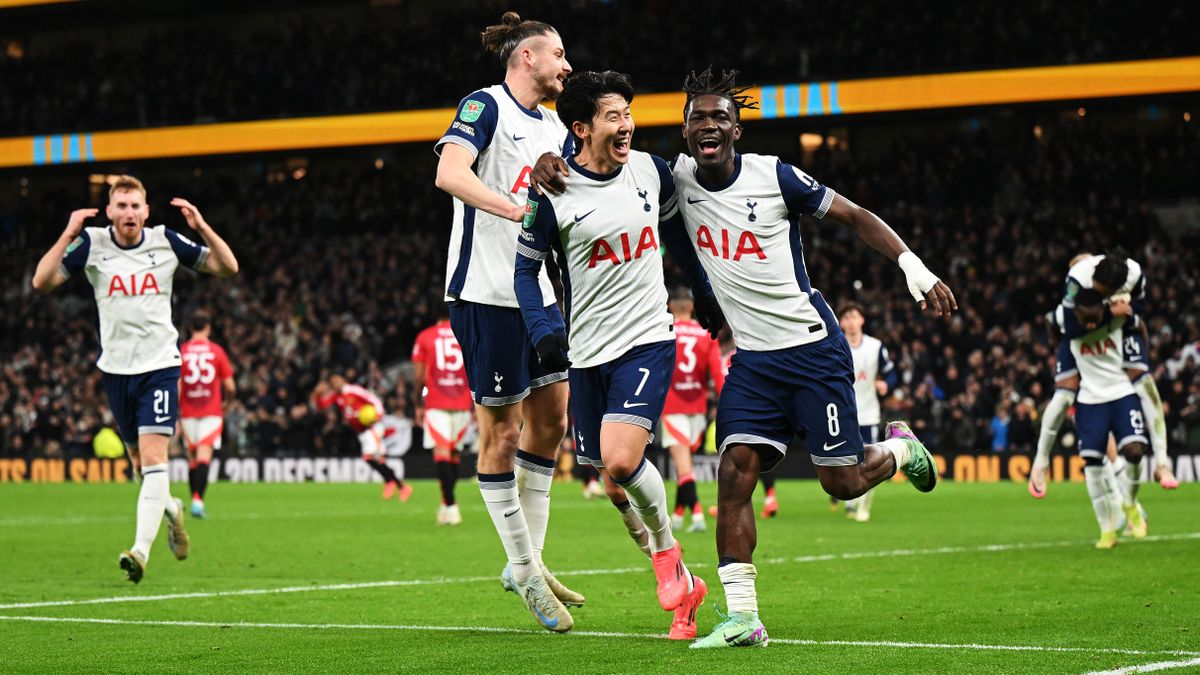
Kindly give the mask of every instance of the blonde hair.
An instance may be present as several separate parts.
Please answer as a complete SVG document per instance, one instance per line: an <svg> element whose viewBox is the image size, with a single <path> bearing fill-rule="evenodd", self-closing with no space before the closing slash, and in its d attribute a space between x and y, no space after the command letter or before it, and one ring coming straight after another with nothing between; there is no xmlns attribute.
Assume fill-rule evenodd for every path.
<svg viewBox="0 0 1200 675"><path fill-rule="evenodd" d="M128 175L121 175L112 179L109 194L110 200L117 191L138 191L142 193L144 199L147 199L147 192L142 182L135 177Z"/></svg>

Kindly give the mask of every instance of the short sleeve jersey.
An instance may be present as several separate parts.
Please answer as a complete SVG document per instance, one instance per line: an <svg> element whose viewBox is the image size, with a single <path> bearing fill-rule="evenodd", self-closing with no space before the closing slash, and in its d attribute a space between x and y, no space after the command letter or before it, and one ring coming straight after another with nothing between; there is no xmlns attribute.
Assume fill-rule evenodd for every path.
<svg viewBox="0 0 1200 675"><path fill-rule="evenodd" d="M725 370L718 341L712 339L708 332L695 321L691 319L675 323L676 341L676 362L664 409L664 414L703 414L707 412L710 379L714 393L719 394L725 378Z"/></svg>
<svg viewBox="0 0 1200 675"><path fill-rule="evenodd" d="M225 350L218 344L209 340L195 338L183 343L181 348L182 366L181 370L180 411L181 417L196 418L222 415L222 387L224 382L233 375L233 369Z"/></svg>
<svg viewBox="0 0 1200 675"><path fill-rule="evenodd" d="M423 400L428 408L443 410L471 410L473 406L470 390L466 379L462 351L448 321L441 321L421 331L415 342L412 357L414 367L422 369L424 376Z"/></svg>
<svg viewBox="0 0 1200 675"><path fill-rule="evenodd" d="M1077 399L1080 403L1095 404L1111 402L1136 393L1124 369L1124 341L1121 333L1126 319L1120 318L1113 319L1095 330L1085 333L1071 310L1059 305L1051 316L1055 326L1069 341L1069 347L1076 361L1080 376L1080 387Z"/></svg>
<svg viewBox="0 0 1200 675"><path fill-rule="evenodd" d="M359 385L347 384L338 392L331 392L315 400L317 407L322 410L335 406L339 409L344 421L357 432L362 433L367 428L359 420L359 413L364 406L371 405L375 407L378 419L384 419L385 411L381 400L374 393Z"/></svg>
<svg viewBox="0 0 1200 675"><path fill-rule="evenodd" d="M98 311L101 352L97 365L103 372L122 375L141 374L181 365L177 331L172 322L171 303L174 275L179 266L200 269L209 255L208 248L160 225L144 228L140 243L127 248L118 244L110 227L88 227L69 245L60 270L65 277L83 273L93 288Z"/></svg>
<svg viewBox="0 0 1200 675"><path fill-rule="evenodd" d="M473 92L460 102L455 118L436 146L439 152L445 144L455 144L466 148L475 158L473 170L486 187L518 205L527 203L530 173L537 159L545 152L563 153L568 133L554 111L541 105L530 111L515 100L506 85L501 84ZM458 299L489 305L515 308L519 306L513 289L514 245L521 224L475 209L454 197L452 226L446 273L446 295L448 299ZM554 290L544 270L539 279L545 307L555 302Z"/></svg>
<svg viewBox="0 0 1200 675"><path fill-rule="evenodd" d="M735 156L735 170L725 185L704 186L696 176L696 162L687 155L679 155L673 166L679 205L690 238L707 274L740 350L769 351L815 342L842 332L826 301L811 285L804 261L799 221L804 214L822 219L832 203L835 193L800 170L772 156L747 154Z"/></svg>
<svg viewBox="0 0 1200 675"><path fill-rule="evenodd" d="M1069 309L1074 307L1075 296L1081 289L1093 287L1093 279L1096 268L1105 256L1101 255L1091 255L1078 262L1070 268L1065 284L1063 305ZM1134 302L1139 303L1145 300L1145 282L1141 265L1132 259L1127 259L1128 275L1123 285L1114 292L1129 294Z"/></svg>
<svg viewBox="0 0 1200 675"><path fill-rule="evenodd" d="M864 334L858 347L851 346L855 378L854 387L860 426L878 425L881 421L881 409L875 382L892 371L894 367L891 361L886 348L878 338Z"/></svg>
<svg viewBox="0 0 1200 675"><path fill-rule="evenodd" d="M562 273L571 357L574 367L590 367L612 361L635 346L674 339L659 243L658 223L675 214L675 191L666 161L643 152L631 150L628 162L611 174L599 175L569 161L571 176L564 194L533 196L517 246L518 255L542 261L554 252ZM531 337L535 345L542 337L531 328Z"/></svg>

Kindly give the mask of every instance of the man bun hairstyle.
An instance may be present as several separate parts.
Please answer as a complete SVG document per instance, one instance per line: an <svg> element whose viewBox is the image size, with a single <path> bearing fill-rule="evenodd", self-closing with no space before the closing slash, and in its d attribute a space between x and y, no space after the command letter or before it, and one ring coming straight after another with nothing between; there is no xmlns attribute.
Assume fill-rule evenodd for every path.
<svg viewBox="0 0 1200 675"><path fill-rule="evenodd" d="M558 116L571 132L574 139L575 155L582 150L582 139L575 136L573 126L575 122L590 124L596 113L599 99L606 95L613 94L622 96L626 101L631 103L634 97L634 89L631 77L627 74L609 70L601 72L593 71L578 72L567 79L562 92L556 102Z"/></svg>
<svg viewBox="0 0 1200 675"><path fill-rule="evenodd" d="M526 39L538 35L557 34L556 29L548 24L540 21L530 20L522 20L518 13L511 11L504 13L499 24L487 26L481 33L481 41L486 51L497 55L502 63L507 64L517 46Z"/></svg>
<svg viewBox="0 0 1200 675"><path fill-rule="evenodd" d="M743 86L737 84L736 79L740 71L735 69L726 71L722 70L719 76L715 75L710 64L705 70L700 72L692 71L686 76L682 89L686 96L684 112L685 118L694 98L705 95L715 95L728 99L732 104L739 118L742 109L758 109L758 103L744 93L753 87L749 85Z"/></svg>

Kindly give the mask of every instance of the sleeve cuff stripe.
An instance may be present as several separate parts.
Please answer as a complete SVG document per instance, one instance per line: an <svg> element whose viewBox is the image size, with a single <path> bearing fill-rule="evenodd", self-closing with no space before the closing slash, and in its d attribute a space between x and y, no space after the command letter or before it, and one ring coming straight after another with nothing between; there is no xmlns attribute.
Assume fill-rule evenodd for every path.
<svg viewBox="0 0 1200 675"><path fill-rule="evenodd" d="M536 260L545 260L548 256L548 252L537 250L520 243L517 243L517 252L526 257Z"/></svg>
<svg viewBox="0 0 1200 675"><path fill-rule="evenodd" d="M458 145L467 149L471 152L473 156L478 157L480 150L473 142L460 136L452 134L447 134L437 141L434 148L440 150L441 146L447 143L452 143Z"/></svg>
<svg viewBox="0 0 1200 675"><path fill-rule="evenodd" d="M826 187L825 192L820 205L813 215L815 218L820 219L825 216L832 203L836 193L832 188Z"/></svg>

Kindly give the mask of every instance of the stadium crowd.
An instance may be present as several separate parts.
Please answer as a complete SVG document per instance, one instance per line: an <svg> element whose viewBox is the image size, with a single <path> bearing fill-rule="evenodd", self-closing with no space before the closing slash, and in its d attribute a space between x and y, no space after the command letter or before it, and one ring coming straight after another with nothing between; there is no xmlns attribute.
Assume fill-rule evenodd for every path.
<svg viewBox="0 0 1200 675"><path fill-rule="evenodd" d="M1041 316L1058 302L1068 261L1077 253L1122 246L1146 267L1152 362L1164 397L1174 447L1200 448L1200 279L1178 271L1200 269L1200 228L1170 234L1162 228L1149 203L1196 195L1200 179L1200 129L1184 122L1161 124L1153 134L1100 130L1090 117L1061 120L1024 140L993 138L987 128L899 139L890 151L872 156L825 144L801 164L818 179L875 211L896 228L956 292L961 312L949 323L918 316L899 270L836 226L807 223L802 231L810 277L835 305L852 299L867 306L867 331L888 345L901 376L884 415L906 417L931 447L968 452L1032 452L1039 414L1053 388L1053 347ZM326 372L343 371L386 394L388 409L409 415L410 384L402 374L417 330L433 321L441 295L451 204L432 184L432 156L414 147L410 160L357 170L323 170L318 162L303 178L244 180L207 177L181 185L145 173L153 212L177 229L187 229L164 201L178 192L189 195L244 261L238 278L213 281L182 272L176 285L176 320L203 305L216 315L214 338L226 346L234 362L238 391L227 420L228 453L357 453L357 443L331 415L313 413L305 404L313 383ZM28 280L37 260L71 208L83 205L58 194L29 212L3 242L24 277L11 277L0 290L0 457L89 452L88 441L107 415L94 362L96 348L90 287L76 280L54 296L33 296Z"/></svg>
<svg viewBox="0 0 1200 675"><path fill-rule="evenodd" d="M0 30L13 46L0 55L0 136L370 111L453 104L480 82L480 74L501 72L479 46L478 32L512 5L508 2L462 3L423 1L400 3L355 3L271 13L250 3L214 17L185 3L165 4L147 16L116 13L95 26L25 34L17 21ZM635 74L641 90L677 90L685 68L739 64L762 84L986 68L1092 62L1197 53L1192 26L1200 24L1200 7L1193 3L1164 3L1155 11L1144 3L1098 0L1082 12L1075 4L1026 0L1004 3L920 3L904 6L905 21L894 20L897 9L890 3L848 3L829 0L728 4L709 0L693 2L682 13L676 3L591 0L534 0L520 4L524 16L548 21L560 30L575 68L610 68ZM164 29L156 20L163 11L175 17L180 28Z"/></svg>

